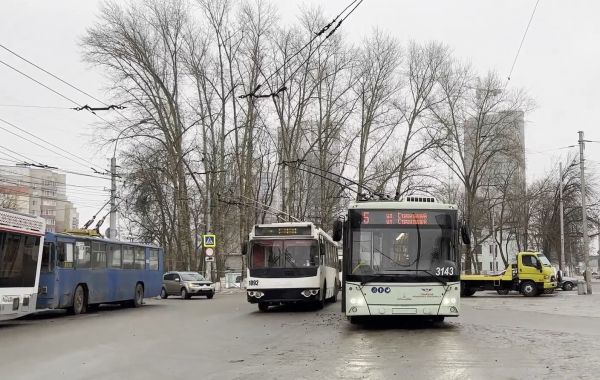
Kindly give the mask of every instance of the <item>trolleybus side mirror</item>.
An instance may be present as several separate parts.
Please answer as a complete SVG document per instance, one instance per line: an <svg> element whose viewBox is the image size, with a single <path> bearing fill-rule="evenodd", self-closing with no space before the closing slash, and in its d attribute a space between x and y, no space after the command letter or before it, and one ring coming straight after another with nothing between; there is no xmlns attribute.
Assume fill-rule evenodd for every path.
<svg viewBox="0 0 600 380"><path fill-rule="evenodd" d="M467 245L468 245L471 243L470 234L468 227L464 224L460 226L460 231L462 242Z"/></svg>
<svg viewBox="0 0 600 380"><path fill-rule="evenodd" d="M343 222L340 220L335 220L333 224L333 235L332 237L334 241L338 242L342 239L343 229Z"/></svg>
<svg viewBox="0 0 600 380"><path fill-rule="evenodd" d="M241 244L241 253L242 255L246 255L247 254L248 242L249 241L243 241Z"/></svg>

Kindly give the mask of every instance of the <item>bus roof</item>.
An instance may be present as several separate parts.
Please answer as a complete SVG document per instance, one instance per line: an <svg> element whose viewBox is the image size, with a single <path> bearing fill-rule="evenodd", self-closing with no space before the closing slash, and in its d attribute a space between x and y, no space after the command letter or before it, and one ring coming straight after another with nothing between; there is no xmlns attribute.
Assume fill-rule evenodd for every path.
<svg viewBox="0 0 600 380"><path fill-rule="evenodd" d="M0 230L3 230L27 234L40 236L44 235L45 229L45 221L43 218L21 213L11 210L0 209Z"/></svg>
<svg viewBox="0 0 600 380"><path fill-rule="evenodd" d="M397 209L401 210L406 209L429 210L456 210L458 209L457 205L433 202L396 201L392 200L380 200L376 201L354 201L349 204L348 209Z"/></svg>
<svg viewBox="0 0 600 380"><path fill-rule="evenodd" d="M144 243L123 241L118 240L108 239L101 237L89 236L73 234L65 233L59 233L47 232L45 236L56 236L66 238L83 240L87 240L97 242L109 243L116 244L124 244L128 245L155 248L161 248L153 244L148 244Z"/></svg>

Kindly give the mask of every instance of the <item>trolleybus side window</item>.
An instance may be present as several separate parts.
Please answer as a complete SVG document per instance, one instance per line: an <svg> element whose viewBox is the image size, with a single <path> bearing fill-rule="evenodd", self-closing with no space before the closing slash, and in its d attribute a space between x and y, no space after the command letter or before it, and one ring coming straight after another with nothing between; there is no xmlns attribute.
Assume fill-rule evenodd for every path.
<svg viewBox="0 0 600 380"><path fill-rule="evenodd" d="M134 247L134 257L135 255L134 268L137 269L145 269L145 249L142 247L136 247L138 246Z"/></svg>
<svg viewBox="0 0 600 380"><path fill-rule="evenodd" d="M78 241L75 246L76 268L79 269L85 269L91 267L91 248L89 242L84 242Z"/></svg>
<svg viewBox="0 0 600 380"><path fill-rule="evenodd" d="M150 249L149 258L149 264L148 269L151 270L159 270L159 250L157 249Z"/></svg>
<svg viewBox="0 0 600 380"><path fill-rule="evenodd" d="M134 265L134 254L133 247L123 245L122 248L122 268L125 269L133 269Z"/></svg>
<svg viewBox="0 0 600 380"><path fill-rule="evenodd" d="M59 242L57 245L57 266L64 268L74 268L74 248L72 243Z"/></svg>
<svg viewBox="0 0 600 380"><path fill-rule="evenodd" d="M102 269L106 268L106 245L103 243L94 242L92 245L92 269Z"/></svg>
<svg viewBox="0 0 600 380"><path fill-rule="evenodd" d="M120 269L122 265L121 260L121 245L111 244L108 247L109 255L108 259L109 267L116 269Z"/></svg>

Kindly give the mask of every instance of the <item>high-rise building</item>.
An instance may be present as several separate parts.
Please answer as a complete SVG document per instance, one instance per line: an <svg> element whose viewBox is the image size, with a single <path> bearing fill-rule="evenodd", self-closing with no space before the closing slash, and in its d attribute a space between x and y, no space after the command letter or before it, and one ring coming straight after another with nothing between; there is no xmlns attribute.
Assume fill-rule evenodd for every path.
<svg viewBox="0 0 600 380"><path fill-rule="evenodd" d="M472 173L478 172L478 181L480 185L477 196L480 200L487 200L490 202L483 202L489 210L480 210L495 215L500 202L519 197L526 193L526 174L525 151L524 111L505 111L489 114L482 120L471 119L465 124L464 143L466 169ZM475 248L480 271L487 272L493 272L505 269L500 256L498 246L493 234L506 227L501 225L498 220L492 217L491 226L480 226L478 244ZM502 242L504 252L510 262L516 256L517 244L514 240ZM514 217L519 214L519 202L511 202L503 206L505 214L512 213L514 223L521 218ZM490 236L486 240L483 236ZM510 235L505 232L504 236Z"/></svg>
<svg viewBox="0 0 600 380"><path fill-rule="evenodd" d="M0 193L5 199L16 198L16 205L12 208L22 212L43 217L46 221L46 232L61 232L70 228L76 228L78 224L78 213L73 203L69 202L66 195L66 175L47 169L18 166L0 166Z"/></svg>

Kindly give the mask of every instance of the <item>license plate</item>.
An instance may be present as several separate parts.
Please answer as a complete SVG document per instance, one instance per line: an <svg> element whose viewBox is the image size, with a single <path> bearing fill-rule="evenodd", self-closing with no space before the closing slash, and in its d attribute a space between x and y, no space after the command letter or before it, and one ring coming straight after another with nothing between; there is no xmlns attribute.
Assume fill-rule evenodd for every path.
<svg viewBox="0 0 600 380"><path fill-rule="evenodd" d="M392 314L415 314L417 313L417 309L415 308L393 308L392 310Z"/></svg>

